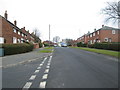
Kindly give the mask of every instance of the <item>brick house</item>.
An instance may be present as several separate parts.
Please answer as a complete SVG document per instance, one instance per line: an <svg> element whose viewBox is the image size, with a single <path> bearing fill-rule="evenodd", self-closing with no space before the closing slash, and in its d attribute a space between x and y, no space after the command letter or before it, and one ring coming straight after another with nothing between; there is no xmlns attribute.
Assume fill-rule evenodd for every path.
<svg viewBox="0 0 120 90"><path fill-rule="evenodd" d="M21 27L21 29L17 27L17 22L15 19L14 24L12 23L8 20L8 15L6 10L3 18L0 14L0 43L5 43L9 44L13 43L17 43L30 42L34 43L34 39L29 32L30 31L26 31L24 26L22 29Z"/></svg>
<svg viewBox="0 0 120 90"><path fill-rule="evenodd" d="M102 28L101 28L97 30L95 28L94 32L90 33L88 33L77 39L78 42L82 42L86 44L94 44L96 42L100 43L101 42L120 42L119 35L120 37L120 29L106 26L102 25Z"/></svg>

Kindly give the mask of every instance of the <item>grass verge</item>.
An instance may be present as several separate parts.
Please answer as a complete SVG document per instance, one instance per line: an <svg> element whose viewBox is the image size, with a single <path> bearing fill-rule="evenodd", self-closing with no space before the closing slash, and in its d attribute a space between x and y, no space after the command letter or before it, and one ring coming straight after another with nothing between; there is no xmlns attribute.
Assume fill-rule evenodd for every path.
<svg viewBox="0 0 120 90"><path fill-rule="evenodd" d="M79 49L88 51L97 53L102 54L103 54L115 57L120 58L120 52L107 50L97 49L90 48L78 47L71 47L74 48L79 48Z"/></svg>
<svg viewBox="0 0 120 90"><path fill-rule="evenodd" d="M52 53L53 51L52 52L53 48L54 47L45 47L44 49L39 51L39 53Z"/></svg>

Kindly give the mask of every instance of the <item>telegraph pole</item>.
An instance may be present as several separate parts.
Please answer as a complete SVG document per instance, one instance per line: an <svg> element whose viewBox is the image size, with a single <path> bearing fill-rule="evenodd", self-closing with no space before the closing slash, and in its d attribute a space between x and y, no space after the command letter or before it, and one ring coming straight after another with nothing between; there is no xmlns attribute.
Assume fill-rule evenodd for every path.
<svg viewBox="0 0 120 90"><path fill-rule="evenodd" d="M50 23L49 25L49 48L50 46Z"/></svg>

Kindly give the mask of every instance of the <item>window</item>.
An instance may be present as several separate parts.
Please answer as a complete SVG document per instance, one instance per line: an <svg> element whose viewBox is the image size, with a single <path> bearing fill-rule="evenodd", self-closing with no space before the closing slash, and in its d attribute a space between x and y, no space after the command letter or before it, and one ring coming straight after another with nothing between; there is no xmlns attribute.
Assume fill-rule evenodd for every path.
<svg viewBox="0 0 120 90"><path fill-rule="evenodd" d="M21 38L21 42L22 44L24 39L22 38Z"/></svg>
<svg viewBox="0 0 120 90"><path fill-rule="evenodd" d="M115 34L115 30L112 30L112 34Z"/></svg>
<svg viewBox="0 0 120 90"><path fill-rule="evenodd" d="M107 42L108 42L108 38L105 38L104 41Z"/></svg>
<svg viewBox="0 0 120 90"><path fill-rule="evenodd" d="M92 44L92 40L90 40L90 44Z"/></svg>
<svg viewBox="0 0 120 90"><path fill-rule="evenodd" d="M17 38L15 37L13 37L13 43L17 43Z"/></svg>
<svg viewBox="0 0 120 90"><path fill-rule="evenodd" d="M92 37L92 34L89 36Z"/></svg>
<svg viewBox="0 0 120 90"><path fill-rule="evenodd" d="M16 29L13 29L13 32L16 33L17 32Z"/></svg>
<svg viewBox="0 0 120 90"><path fill-rule="evenodd" d="M3 44L4 42L4 38L2 37L0 37L0 44Z"/></svg>
<svg viewBox="0 0 120 90"><path fill-rule="evenodd" d="M21 35L24 36L24 34Z"/></svg>
<svg viewBox="0 0 120 90"><path fill-rule="evenodd" d="M97 31L97 32L99 36L99 31Z"/></svg>
<svg viewBox="0 0 120 90"><path fill-rule="evenodd" d="M20 39L18 39L18 43L20 43Z"/></svg>
<svg viewBox="0 0 120 90"><path fill-rule="evenodd" d="M18 35L20 35L20 32L18 30Z"/></svg>
<svg viewBox="0 0 120 90"><path fill-rule="evenodd" d="M95 36L95 33L93 33L93 36Z"/></svg>
<svg viewBox="0 0 120 90"><path fill-rule="evenodd" d="M110 38L107 40L110 42L112 42L112 39Z"/></svg>

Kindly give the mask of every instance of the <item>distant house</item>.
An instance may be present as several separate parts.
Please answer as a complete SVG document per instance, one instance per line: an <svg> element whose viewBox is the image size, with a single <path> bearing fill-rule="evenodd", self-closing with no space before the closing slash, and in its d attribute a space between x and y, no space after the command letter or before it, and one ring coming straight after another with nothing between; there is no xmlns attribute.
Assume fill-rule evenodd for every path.
<svg viewBox="0 0 120 90"><path fill-rule="evenodd" d="M93 44L97 42L99 43L102 42L120 42L120 38L119 40L120 34L120 29L106 26L102 25L102 28L98 29L99 30L94 30L94 32L86 34L81 37L78 38L77 41L80 42L87 44Z"/></svg>
<svg viewBox="0 0 120 90"><path fill-rule="evenodd" d="M8 15L6 10L3 18L0 14L0 41L1 45L3 43L9 43L7 44L16 43L30 42L34 43L34 39L35 40L29 32L30 31L26 31L25 28L26 27L24 27L20 29L17 25L17 21L15 19L14 24L8 20Z"/></svg>

